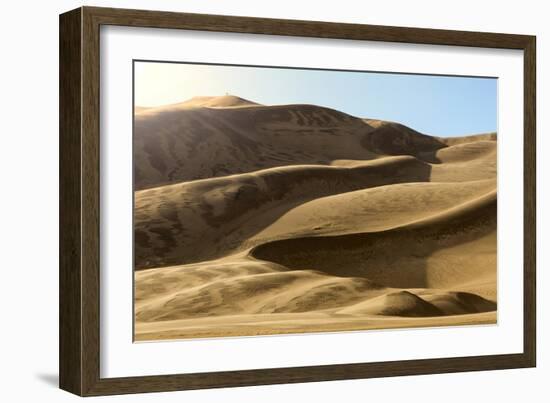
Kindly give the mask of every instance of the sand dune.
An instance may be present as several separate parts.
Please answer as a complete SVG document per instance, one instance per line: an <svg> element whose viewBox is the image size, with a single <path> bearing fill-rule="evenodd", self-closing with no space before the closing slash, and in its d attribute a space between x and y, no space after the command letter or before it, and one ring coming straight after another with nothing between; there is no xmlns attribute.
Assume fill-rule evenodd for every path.
<svg viewBox="0 0 550 403"><path fill-rule="evenodd" d="M222 108L235 107L245 107L256 106L260 105L255 102L231 95L227 95L223 96L197 96L190 99L178 105L192 107L209 107L214 108L218 107Z"/></svg>
<svg viewBox="0 0 550 403"><path fill-rule="evenodd" d="M307 105L288 105L273 107L258 106L234 108L190 107L184 103L155 109L136 114L134 135L135 181L136 190L165 184L251 172L264 168L300 164L329 164L332 160L345 158L358 159L371 159L378 156L361 146L361 139L370 128L361 120L331 109Z"/></svg>
<svg viewBox="0 0 550 403"><path fill-rule="evenodd" d="M474 267L463 267L468 255L462 257L444 253L448 249L470 243L470 249L477 255L490 255L495 252L491 241L496 223L493 217L496 210L495 194L491 193L476 199L462 204L433 216L398 227L383 231L359 233L335 236L314 236L285 239L261 244L252 249L251 255L258 259L275 262L286 267L296 269L314 268L335 276L359 276L396 288L432 288L458 286L464 276L469 280L485 274L487 270L494 269L493 265L494 261L489 260L482 265ZM461 274L455 275L456 264L461 268ZM430 276L428 272L436 272L439 276ZM446 283L442 284L437 281L442 277ZM431 255L435 252L439 253L437 259Z"/></svg>
<svg viewBox="0 0 550 403"><path fill-rule="evenodd" d="M442 163L451 163L478 162L478 164L482 162L491 163L495 164L496 160L497 144L495 141L489 141L482 140L474 142L461 143L440 149L435 153L435 157Z"/></svg>
<svg viewBox="0 0 550 403"><path fill-rule="evenodd" d="M456 137L437 137L438 140L442 142L448 146L456 145L465 143L469 143L481 141L496 141L497 137L496 133L484 133L480 134L469 135Z"/></svg>
<svg viewBox="0 0 550 403"><path fill-rule="evenodd" d="M341 314L396 316L403 317L432 317L486 312L490 312L496 310L496 304L474 294L459 292L446 292L426 294L424 291L421 296L404 290L388 293L347 307L337 312Z"/></svg>
<svg viewBox="0 0 550 403"><path fill-rule="evenodd" d="M378 121L367 121L374 130L367 133L362 140L364 147L377 153L383 155L412 155L429 159L438 150L447 146L442 141L434 137L424 135L398 123Z"/></svg>
<svg viewBox="0 0 550 403"><path fill-rule="evenodd" d="M150 107L139 106L135 106L137 107L134 107L134 113L138 114L142 112L144 112L150 109Z"/></svg>
<svg viewBox="0 0 550 403"><path fill-rule="evenodd" d="M297 166L276 168L245 174L159 187L135 193L135 256L137 269L186 263L216 258L236 250L244 243L251 245L256 243L256 234L273 238L269 231L278 233L278 238L311 231L321 233L340 229L341 233L362 231L361 226L393 220L395 226L408 216L411 221L423 209L425 215L441 207L446 207L473 194L496 186L493 179L457 184L430 183L422 184L416 182L431 181L431 166L412 157L402 156L369 161L355 167ZM450 169L446 176L461 176L461 169ZM347 214L329 214L335 209L344 209ZM300 222L292 217L310 217L308 222ZM476 169L475 176L484 178L482 169ZM324 198L325 196L342 194L341 198ZM393 187L381 186L393 183ZM362 218L358 224L356 218Z"/></svg>
<svg viewBox="0 0 550 403"><path fill-rule="evenodd" d="M336 194L393 183L413 182L429 180L429 165L409 157L392 157L387 159L372 161L356 167L307 166L301 165L268 169L252 173L195 181L143 190L135 193L135 230L136 268L193 262L218 257L229 252L257 232L279 219L280 215L306 201L329 195ZM149 259L153 254L157 260Z"/></svg>
<svg viewBox="0 0 550 403"><path fill-rule="evenodd" d="M327 108L310 105L265 106L235 96L197 97L179 104L135 110L135 296L136 340L175 338L490 323L496 322L496 134L484 134L451 139L424 135L397 123L358 118Z"/></svg>

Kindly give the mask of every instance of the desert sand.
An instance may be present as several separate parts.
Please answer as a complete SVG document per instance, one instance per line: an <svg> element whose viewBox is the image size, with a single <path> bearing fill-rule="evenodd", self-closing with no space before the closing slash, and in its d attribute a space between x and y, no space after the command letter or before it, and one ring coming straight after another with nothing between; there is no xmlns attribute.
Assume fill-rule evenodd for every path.
<svg viewBox="0 0 550 403"><path fill-rule="evenodd" d="M496 323L497 298L496 239L497 218L496 175L497 139L495 132L451 138L424 135L398 123L354 117L338 111L316 105L288 105L266 106L233 96L195 98L178 104L135 109L134 139L135 341L199 337L211 337Z"/></svg>

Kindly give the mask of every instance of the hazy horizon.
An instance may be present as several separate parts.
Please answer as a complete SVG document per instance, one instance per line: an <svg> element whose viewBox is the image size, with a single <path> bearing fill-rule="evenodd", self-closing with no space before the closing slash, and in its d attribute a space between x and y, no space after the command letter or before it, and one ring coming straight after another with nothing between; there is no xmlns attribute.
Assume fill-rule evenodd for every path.
<svg viewBox="0 0 550 403"><path fill-rule="evenodd" d="M135 61L134 96L136 106L150 107L178 103L197 96L222 96L228 94L266 105L295 104L313 104L332 108L358 117L394 121L401 123L425 134L441 136L456 136L497 131L497 78L442 76L388 73L301 69L278 67L255 67L182 63L149 62Z"/></svg>

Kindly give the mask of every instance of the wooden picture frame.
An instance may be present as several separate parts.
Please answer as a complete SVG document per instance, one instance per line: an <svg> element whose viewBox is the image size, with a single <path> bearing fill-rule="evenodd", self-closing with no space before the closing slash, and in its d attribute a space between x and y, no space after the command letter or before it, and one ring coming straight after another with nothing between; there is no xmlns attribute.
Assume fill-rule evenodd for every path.
<svg viewBox="0 0 550 403"><path fill-rule="evenodd" d="M319 381L533 367L536 362L535 260L536 254L536 156L535 139L536 87L535 36L318 22L287 20L87 7L82 7L60 15L60 337L60 388L81 396L101 395ZM100 234L99 194L100 178L99 117L100 29L102 25L160 28L344 39L524 50L524 265L523 269L524 291L523 353L496 355L282 368L115 378L100 378L99 252Z"/></svg>

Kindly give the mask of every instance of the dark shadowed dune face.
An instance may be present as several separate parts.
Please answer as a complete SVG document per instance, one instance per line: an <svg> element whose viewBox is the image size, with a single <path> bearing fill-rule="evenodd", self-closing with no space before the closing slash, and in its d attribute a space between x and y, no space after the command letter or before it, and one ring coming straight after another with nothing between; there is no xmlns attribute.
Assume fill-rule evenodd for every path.
<svg viewBox="0 0 550 403"><path fill-rule="evenodd" d="M402 125L394 123L385 123L376 128L365 135L362 142L365 148L382 155L411 155L419 157L424 155L428 156L440 149L446 147L446 144L434 137L424 135Z"/></svg>
<svg viewBox="0 0 550 403"><path fill-rule="evenodd" d="M369 160L379 156L361 145L363 136L373 128L361 120L331 109L308 105L290 105L275 107L254 106L235 108L172 108L147 110L136 115L134 131L134 156L135 188L140 189L178 182L217 177L249 172L272 167L302 164L329 164L334 160L344 159Z"/></svg>
<svg viewBox="0 0 550 403"><path fill-rule="evenodd" d="M472 240L482 239L494 233L496 214L496 193L480 199L475 199L456 212L450 210L444 211L435 217L393 229L371 233L357 233L335 236L315 236L285 239L264 243L252 249L251 256L261 260L272 261L280 265L294 269L314 268L325 273L342 277L353 276L360 276L394 288L427 288L431 286L427 270L426 262L435 251L452 248Z"/></svg>
<svg viewBox="0 0 550 403"><path fill-rule="evenodd" d="M430 168L428 164L409 157L395 157L382 161L373 161L362 166L351 167L311 166L283 167L259 171L254 174L245 174L159 187L136 193L135 232L135 268L139 269L188 263L217 258L233 251L255 234L260 228L255 224L276 221L281 214L307 201L327 196L394 183L429 182ZM224 238L212 243L204 243L205 237Z"/></svg>
<svg viewBox="0 0 550 403"><path fill-rule="evenodd" d="M218 97L196 97L182 103L160 107L135 109L134 142L134 202L135 337L140 340L381 328L496 323L496 229L497 225L496 178L496 133L445 139L426 135L397 123L359 118L328 108L312 105L264 106L233 95Z"/></svg>

